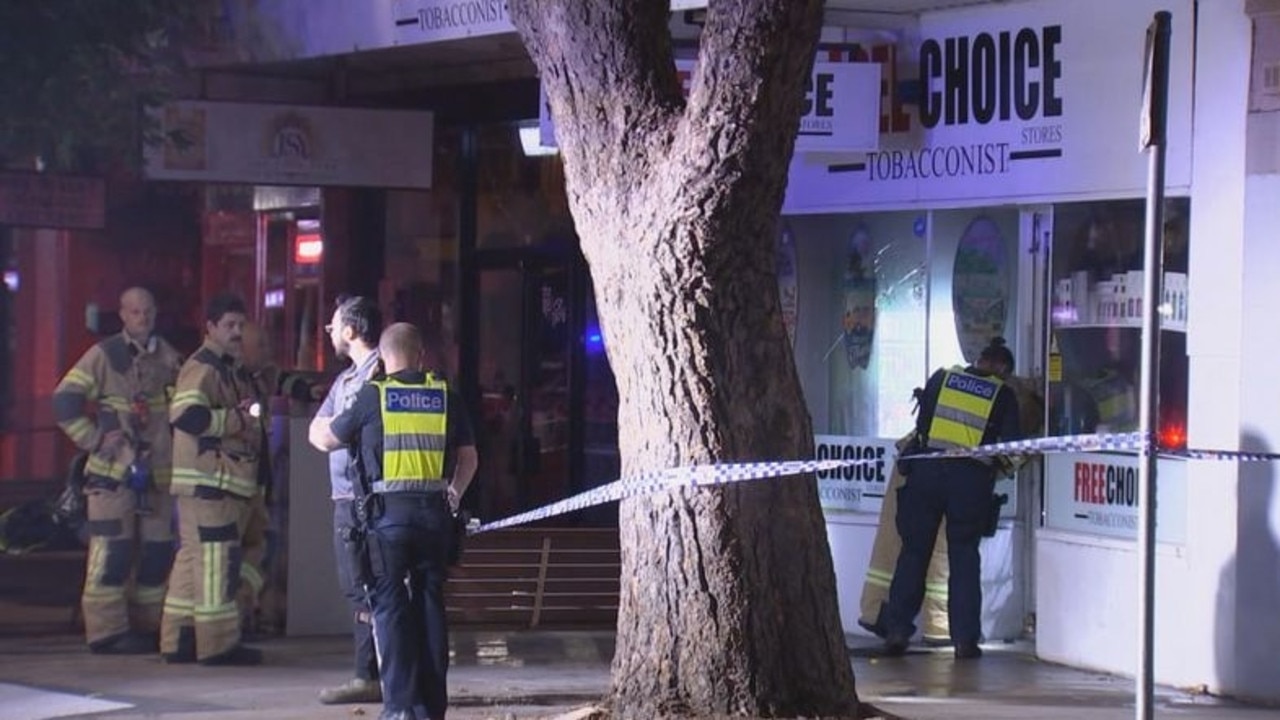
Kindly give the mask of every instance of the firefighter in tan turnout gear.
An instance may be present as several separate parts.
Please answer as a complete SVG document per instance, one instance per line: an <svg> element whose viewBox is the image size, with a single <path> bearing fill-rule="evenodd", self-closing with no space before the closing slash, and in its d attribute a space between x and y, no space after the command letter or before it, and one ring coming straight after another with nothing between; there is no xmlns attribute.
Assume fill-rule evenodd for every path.
<svg viewBox="0 0 1280 720"><path fill-rule="evenodd" d="M147 290L137 287L126 290L119 299L123 331L91 347L59 383L52 397L57 424L79 449L90 452L85 469L89 550L82 602L86 639L93 653L155 653L166 583L172 559L172 503L168 493L171 463L171 440L168 419L168 404L181 362L179 354L154 332L156 309L154 298Z"/></svg>
<svg viewBox="0 0 1280 720"><path fill-rule="evenodd" d="M245 305L233 295L221 294L211 300L206 312L206 340L200 349L182 366L169 414L174 430L174 465L172 491L176 498L180 544L165 599L160 648L163 658L169 663L198 662L209 665L251 665L261 662L261 651L241 645L241 623L237 597L241 581L242 537L260 487L259 458L263 450L262 408L250 373L242 365Z"/></svg>

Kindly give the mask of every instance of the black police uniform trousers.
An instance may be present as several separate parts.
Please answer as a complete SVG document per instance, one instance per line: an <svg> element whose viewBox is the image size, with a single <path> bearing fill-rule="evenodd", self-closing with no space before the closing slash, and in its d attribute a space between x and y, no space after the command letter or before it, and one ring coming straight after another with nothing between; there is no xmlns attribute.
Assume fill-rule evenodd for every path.
<svg viewBox="0 0 1280 720"><path fill-rule="evenodd" d="M428 720L443 720L447 706L446 679L449 657L444 591L452 529L451 515L443 492L419 493L384 493L369 532L370 563L374 581L371 589L374 627L380 651L384 712L411 711L423 706Z"/></svg>
<svg viewBox="0 0 1280 720"><path fill-rule="evenodd" d="M379 677L378 662L371 623L367 621L369 609L364 589L358 580L359 570L354 566L355 560L342 537L340 530L357 526L354 509L355 501L350 499L339 499L334 502L334 549L337 574L340 587L351 608L353 643L354 677L369 681L376 681ZM366 620L361 620L362 614Z"/></svg>
<svg viewBox="0 0 1280 720"><path fill-rule="evenodd" d="M975 461L961 460L929 460L916 463L905 483L899 490L896 524L902 543L891 585L885 619L886 639L905 641L915 634L914 621L920 611L924 596L926 575L941 520L945 515L950 573L948 583L948 614L951 637L956 646L979 643L981 635L981 584L979 547L990 510L995 474L991 468Z"/></svg>

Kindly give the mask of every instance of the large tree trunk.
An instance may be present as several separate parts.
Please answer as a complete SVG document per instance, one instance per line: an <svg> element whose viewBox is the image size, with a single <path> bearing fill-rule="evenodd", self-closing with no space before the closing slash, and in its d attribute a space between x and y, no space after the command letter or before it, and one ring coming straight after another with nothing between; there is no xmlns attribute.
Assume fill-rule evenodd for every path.
<svg viewBox="0 0 1280 720"><path fill-rule="evenodd" d="M511 0L510 13L542 75L563 157L571 208L595 285L602 329L620 393L619 430L623 475L691 464L812 457L813 434L781 317L774 253L774 239L807 76L814 55L823 6L822 0L711 0L689 100L681 98L668 30L668 3L654 0ZM834 571L812 477L759 481L709 490L681 490L625 501L621 507L622 589L611 699L615 711L626 717L738 714L778 717L853 714L858 703L836 603Z"/></svg>

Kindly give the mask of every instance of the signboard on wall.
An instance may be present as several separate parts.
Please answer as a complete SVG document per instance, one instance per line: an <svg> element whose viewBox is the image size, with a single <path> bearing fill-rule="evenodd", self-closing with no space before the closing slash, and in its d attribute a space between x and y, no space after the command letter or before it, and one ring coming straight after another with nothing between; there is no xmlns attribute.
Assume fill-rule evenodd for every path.
<svg viewBox="0 0 1280 720"><path fill-rule="evenodd" d="M804 106L794 152L798 155L804 153L857 152L878 148L880 120L877 109L880 95L881 70L879 64L816 62L806 85ZM539 114L540 141L544 147L555 146L554 126L544 92L540 93ZM684 94L688 95L696 64L694 59L676 59L676 67Z"/></svg>
<svg viewBox="0 0 1280 720"><path fill-rule="evenodd" d="M0 225L6 225L58 229L102 229L105 223L105 184L101 178L45 174L32 172L0 171Z"/></svg>
<svg viewBox="0 0 1280 720"><path fill-rule="evenodd" d="M431 43L462 38L516 32L507 15L507 0L396 0L391 4L394 23L394 41L396 45Z"/></svg>
<svg viewBox="0 0 1280 720"><path fill-rule="evenodd" d="M500 42L509 47L518 47L519 41L507 12L508 0L384 0L377 2L354 2L350 0L220 0L216 30L192 50L200 53L205 64L264 63L374 51L404 45L418 45L489 36L509 35ZM707 6L706 0L670 0L673 13Z"/></svg>
<svg viewBox="0 0 1280 720"><path fill-rule="evenodd" d="M866 462L829 471L816 473L820 505L824 510L878 514L889 487L892 473L898 455L895 438L865 437L829 435L815 435L815 455L818 460L834 459L859 460ZM996 484L995 493L1008 495L1008 501L1001 510L1002 518L1016 515L1016 479L1002 478Z"/></svg>
<svg viewBox="0 0 1280 720"><path fill-rule="evenodd" d="M1046 527L1088 534L1136 540L1138 533L1138 462L1138 456L1098 453L1062 453L1045 456L1045 491ZM1187 504L1186 461L1160 457L1157 469L1157 541L1176 544L1185 542Z"/></svg>
<svg viewBox="0 0 1280 720"><path fill-rule="evenodd" d="M897 456L895 440L887 438L815 435L816 459L864 460L868 464L854 465L816 474L820 504L824 509L855 512L878 512L886 492Z"/></svg>
<svg viewBox="0 0 1280 720"><path fill-rule="evenodd" d="M165 141L144 147L145 173L150 179L248 183L267 185L352 186L429 189L432 177L433 117L430 112L190 101L172 101L154 111Z"/></svg>
<svg viewBox="0 0 1280 720"><path fill-rule="evenodd" d="M892 93L881 99L894 105L883 112L902 121L882 138L881 149L838 162L794 158L785 211L794 212L871 207L887 203L992 200L1085 194L1094 196L1139 195L1145 190L1147 161L1133 142L1132 130L1141 102L1145 31L1155 10L1173 11L1167 183L1169 187L1190 187L1190 161L1193 13L1192 0L1083 0L1071 3L1037 0L1023 3L978 6L923 14L910 64L918 93L910 105Z"/></svg>

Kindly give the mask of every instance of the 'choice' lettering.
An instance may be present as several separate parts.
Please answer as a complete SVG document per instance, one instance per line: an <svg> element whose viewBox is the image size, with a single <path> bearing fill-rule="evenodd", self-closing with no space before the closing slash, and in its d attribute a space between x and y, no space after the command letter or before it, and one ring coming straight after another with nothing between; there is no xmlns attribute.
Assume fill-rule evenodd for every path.
<svg viewBox="0 0 1280 720"><path fill-rule="evenodd" d="M875 482L886 482L884 454L886 449L881 446L831 445L823 443L816 448L817 460L837 459L842 460L875 460L875 462L861 465L853 465L826 471L820 471L816 474L819 479L842 479L850 481Z"/></svg>
<svg viewBox="0 0 1280 720"><path fill-rule="evenodd" d="M980 33L972 37L964 36L925 40L920 47L920 79L927 89L936 81L941 81L942 90L930 90L924 94L921 110L921 122L928 129L941 123L946 125L967 124L971 117L981 125L996 119L1007 121L1015 114L1021 120L1062 115L1063 109L1058 84L1062 74L1062 65L1057 52L1061 39L1061 25L1050 25L1042 28L1039 33L1028 27L1015 32Z"/></svg>
<svg viewBox="0 0 1280 720"><path fill-rule="evenodd" d="M834 74L820 72L806 77L806 93L804 99L802 115L806 116L813 114L819 117L834 117L834 108L832 107Z"/></svg>

